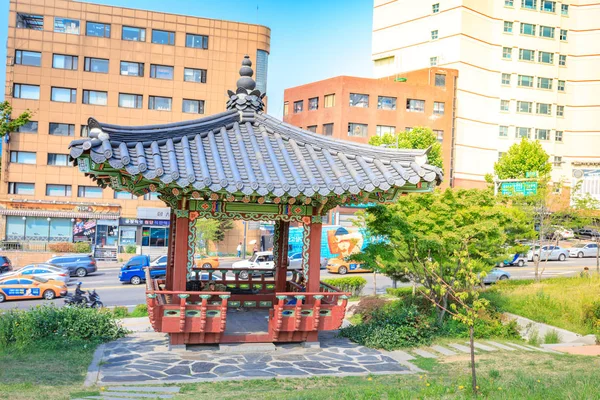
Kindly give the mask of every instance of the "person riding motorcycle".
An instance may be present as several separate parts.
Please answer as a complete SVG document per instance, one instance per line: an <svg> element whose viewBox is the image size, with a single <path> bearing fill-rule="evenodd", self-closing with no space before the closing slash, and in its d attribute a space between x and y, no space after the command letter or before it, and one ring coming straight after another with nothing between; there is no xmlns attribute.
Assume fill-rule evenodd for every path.
<svg viewBox="0 0 600 400"><path fill-rule="evenodd" d="M82 282L78 282L76 287L75 290L75 294L74 298L76 303L83 303L85 300L84 296L87 292L81 289Z"/></svg>

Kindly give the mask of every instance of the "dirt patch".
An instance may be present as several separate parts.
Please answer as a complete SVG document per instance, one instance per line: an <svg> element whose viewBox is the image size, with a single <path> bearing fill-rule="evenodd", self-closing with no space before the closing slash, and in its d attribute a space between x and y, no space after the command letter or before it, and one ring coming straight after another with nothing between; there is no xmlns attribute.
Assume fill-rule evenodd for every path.
<svg viewBox="0 0 600 400"><path fill-rule="evenodd" d="M593 345L595 346L590 346L568 347L554 347L551 349L558 351L570 354L582 355L593 356L600 356L600 345Z"/></svg>

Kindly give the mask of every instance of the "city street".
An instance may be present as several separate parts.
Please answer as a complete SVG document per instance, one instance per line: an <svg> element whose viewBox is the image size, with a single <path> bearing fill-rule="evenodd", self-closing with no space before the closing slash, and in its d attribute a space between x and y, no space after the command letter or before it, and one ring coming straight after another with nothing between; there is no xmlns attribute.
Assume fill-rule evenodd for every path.
<svg viewBox="0 0 600 400"><path fill-rule="evenodd" d="M118 279L119 267L117 263L110 264L99 262L99 271L84 278L72 278L69 288L70 293L74 290L74 286L80 279L83 283L82 288L86 290L96 289L106 307L119 306L133 307L145 302L144 292L145 285L121 284ZM595 269L595 258L578 259L572 258L563 262L549 261L542 276L544 278L575 276L581 272L586 265L591 270ZM19 308L28 308L36 305L52 303L62 305L65 301L60 298L51 301L37 300L7 301L0 304L0 309ZM532 262L523 267L508 267L504 269L511 274L511 279L533 279L535 275L535 268ZM374 273L361 273L359 274L350 274L345 276L363 276L368 282L362 294L369 295L374 293ZM384 294L386 289L392 287L392 280L385 276L378 273L377 278L377 294ZM342 277L337 274L330 274L325 270L321 270L322 279ZM221 260L221 266L226 267L230 266L235 260ZM540 271L544 269L543 261L540 265ZM398 286L408 286L409 284L399 283Z"/></svg>

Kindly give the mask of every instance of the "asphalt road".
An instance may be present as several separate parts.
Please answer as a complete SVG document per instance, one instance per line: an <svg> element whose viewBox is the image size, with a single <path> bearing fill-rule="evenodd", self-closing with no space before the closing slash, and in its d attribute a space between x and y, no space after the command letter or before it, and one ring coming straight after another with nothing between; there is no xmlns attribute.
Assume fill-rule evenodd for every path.
<svg viewBox="0 0 600 400"><path fill-rule="evenodd" d="M84 278L72 278L69 288L70 292L74 291L74 284L80 279L83 283L83 290L96 289L105 306L122 306L133 307L138 304L145 303L145 285L121 284L118 279L119 268L118 264L104 264L99 261L99 271ZM583 259L568 259L563 262L549 261L542 275L543 278L575 276L580 273L586 265L591 271L595 270L596 262L595 258L585 258ZM7 301L0 304L0 309L19 308L26 309L37 305L53 303L61 306L64 302L63 298L50 301L42 300L31 300ZM508 267L503 269L510 273L512 279L534 279L535 274L534 266L532 262L523 267ZM385 289L392 287L392 280L383 275L377 273L377 294L385 294ZM364 295L374 294L374 273L369 273L351 274L350 276L363 276L368 282L363 292ZM330 274L325 270L321 270L321 278L334 278L341 276L337 274ZM233 260L221 261L223 267L230 266ZM544 267L543 261L540 265L540 272ZM411 284L400 284L397 286L407 286Z"/></svg>

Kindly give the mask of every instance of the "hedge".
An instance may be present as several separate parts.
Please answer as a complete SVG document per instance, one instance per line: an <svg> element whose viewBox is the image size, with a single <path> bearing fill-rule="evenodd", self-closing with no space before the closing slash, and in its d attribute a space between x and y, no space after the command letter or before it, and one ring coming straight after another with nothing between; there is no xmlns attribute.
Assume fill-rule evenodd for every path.
<svg viewBox="0 0 600 400"><path fill-rule="evenodd" d="M342 277L344 278L323 279L322 282L339 289L343 292L350 292L352 296L359 296L364 287L366 286L367 282L363 277Z"/></svg>

